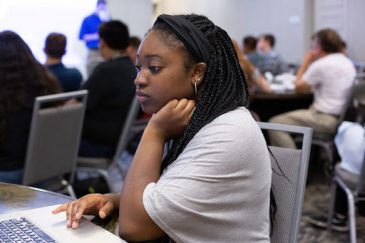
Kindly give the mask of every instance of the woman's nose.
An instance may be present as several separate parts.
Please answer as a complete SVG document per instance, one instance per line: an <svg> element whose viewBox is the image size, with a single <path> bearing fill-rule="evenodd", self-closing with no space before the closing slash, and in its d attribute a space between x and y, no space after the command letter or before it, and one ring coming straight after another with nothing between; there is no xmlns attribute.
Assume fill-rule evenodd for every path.
<svg viewBox="0 0 365 243"><path fill-rule="evenodd" d="M140 70L137 74L136 79L135 77L134 83L137 88L143 86L147 85L146 84L146 79L144 73L143 75L143 70Z"/></svg>

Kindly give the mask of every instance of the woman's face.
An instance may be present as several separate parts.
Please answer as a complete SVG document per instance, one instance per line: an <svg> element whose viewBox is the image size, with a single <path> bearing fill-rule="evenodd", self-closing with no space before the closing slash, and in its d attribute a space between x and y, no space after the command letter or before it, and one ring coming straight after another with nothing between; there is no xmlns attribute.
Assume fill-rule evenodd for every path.
<svg viewBox="0 0 365 243"><path fill-rule="evenodd" d="M194 99L194 66L188 71L184 65L185 55L183 48L174 47L166 44L166 41L159 31L154 30L148 33L138 49L136 65L138 70L138 73L134 83L135 83L137 89L136 94L144 112L151 114L155 113L161 109L167 102L173 99L180 99L185 98L190 99Z"/></svg>

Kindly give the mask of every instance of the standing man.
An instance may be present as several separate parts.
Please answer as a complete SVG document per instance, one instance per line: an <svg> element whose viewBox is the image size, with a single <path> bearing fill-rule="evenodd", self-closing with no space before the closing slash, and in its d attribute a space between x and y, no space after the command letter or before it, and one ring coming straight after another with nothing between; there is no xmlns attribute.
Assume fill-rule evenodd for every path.
<svg viewBox="0 0 365 243"><path fill-rule="evenodd" d="M64 92L74 91L79 89L82 80L82 76L79 70L75 68L66 68L62 62L62 58L64 54L65 56L67 41L66 36L60 33L50 33L47 37L45 43L44 51L46 55L46 60L45 65L49 71L51 71L58 80L63 89Z"/></svg>
<svg viewBox="0 0 365 243"><path fill-rule="evenodd" d="M101 23L111 20L107 9L107 5L105 0L97 0L97 4L95 12L88 16L84 18L80 31L79 35L79 39L84 41L88 50L86 63L87 75L89 76L92 72L95 67L100 63L104 61L100 54L98 50L99 46L99 40L98 29Z"/></svg>
<svg viewBox="0 0 365 243"><path fill-rule="evenodd" d="M312 90L314 94L314 99L313 103L309 109L298 110L289 112L273 117L269 122L312 127L315 135L318 132L335 134L338 123L338 119L350 94L356 72L353 64L349 58L344 55L342 51L343 47L341 38L333 29L324 29L319 31L313 36L312 47L306 54L303 62L297 73L297 78L295 82L295 88L297 93L306 92ZM284 147L295 148L296 146L294 140L288 133L278 132L269 132L270 138L272 144Z"/></svg>
<svg viewBox="0 0 365 243"><path fill-rule="evenodd" d="M101 55L106 61L98 65L85 83L83 87L89 91L83 129L82 140L79 155L93 157L111 157L114 152L126 117L135 94L135 89L134 80L136 76L136 69L127 53L127 49L129 45L129 34L127 26L123 23L119 21L111 21L100 24L99 33L100 38L99 49Z"/></svg>

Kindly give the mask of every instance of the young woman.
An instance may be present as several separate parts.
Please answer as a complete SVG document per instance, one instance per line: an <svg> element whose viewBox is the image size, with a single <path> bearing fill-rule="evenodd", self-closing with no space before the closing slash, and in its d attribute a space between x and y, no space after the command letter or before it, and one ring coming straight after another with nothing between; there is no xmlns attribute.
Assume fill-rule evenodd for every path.
<svg viewBox="0 0 365 243"><path fill-rule="evenodd" d="M96 214L103 218L119 211L119 228L121 237L129 241L143 241L157 239L167 236L177 242L269 242L271 169L268 151L264 138L259 128L246 108L248 100L247 86L231 41L227 33L205 17L196 15L182 15L176 16L160 15L138 50L137 61L138 74L135 82L138 98L144 111L153 115L145 130L120 194L91 194L55 209L54 214L66 210L68 227L78 228L82 214ZM171 147L166 151L164 146L167 141L172 141Z"/></svg>
<svg viewBox="0 0 365 243"><path fill-rule="evenodd" d="M20 36L11 31L0 32L0 182L21 183L25 155L31 120L32 110L35 97L48 94L59 92L60 88L56 79L48 73L44 67L35 59L30 49Z"/></svg>

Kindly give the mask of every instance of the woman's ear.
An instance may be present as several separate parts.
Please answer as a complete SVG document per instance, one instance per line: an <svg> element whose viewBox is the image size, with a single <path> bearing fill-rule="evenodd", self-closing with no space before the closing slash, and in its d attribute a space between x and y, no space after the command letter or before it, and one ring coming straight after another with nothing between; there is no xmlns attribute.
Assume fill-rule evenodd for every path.
<svg viewBox="0 0 365 243"><path fill-rule="evenodd" d="M206 71L207 66L206 63L202 62L198 62L200 63L196 63L193 67L192 78L192 82L194 86L195 82L198 87L201 83L203 79L204 75Z"/></svg>

